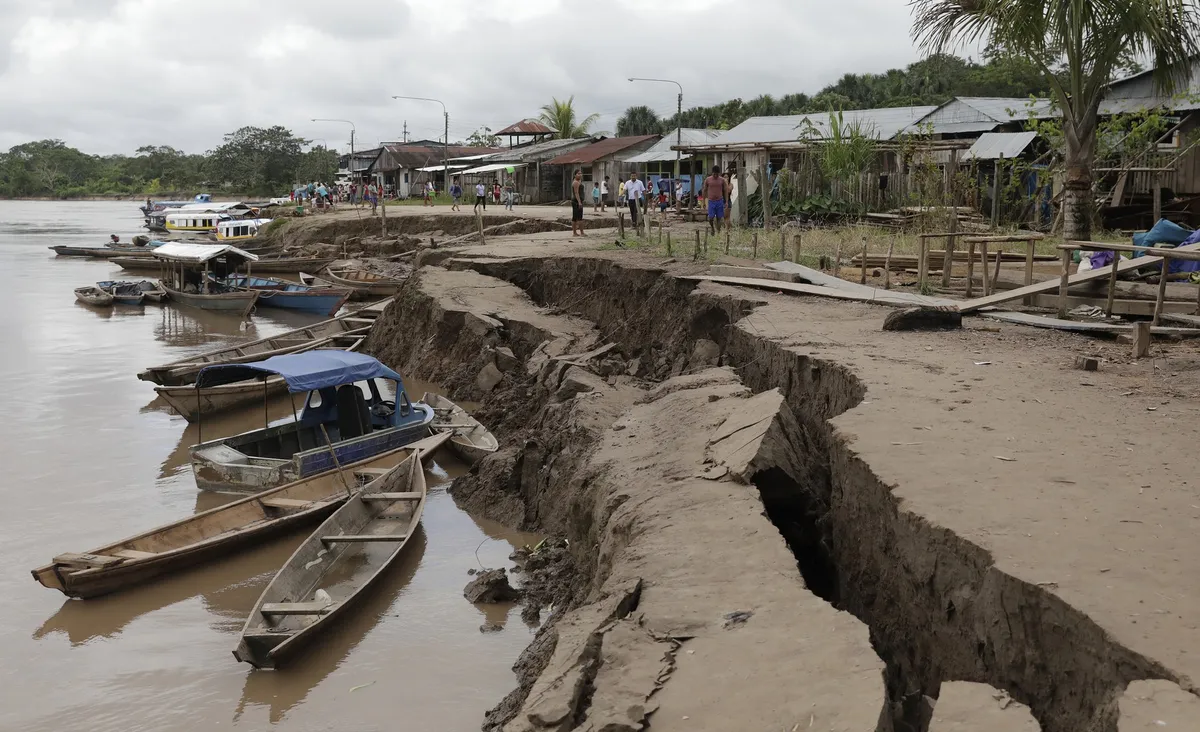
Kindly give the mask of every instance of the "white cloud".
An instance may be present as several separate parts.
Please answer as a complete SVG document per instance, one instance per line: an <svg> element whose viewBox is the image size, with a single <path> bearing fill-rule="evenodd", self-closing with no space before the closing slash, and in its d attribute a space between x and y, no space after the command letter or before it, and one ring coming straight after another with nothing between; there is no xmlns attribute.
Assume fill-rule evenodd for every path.
<svg viewBox="0 0 1200 732"><path fill-rule="evenodd" d="M443 123L439 105L390 99L397 94L440 98L449 108L452 139L461 139L483 124L496 129L535 113L552 97L574 97L581 113L601 112L600 129L612 130L623 108L644 103L666 113L674 111L675 91L671 86L627 83L626 76L672 77L684 84L684 107L762 94L813 93L848 72L882 71L917 59L908 35L908 4L891 0L844 0L834 5L818 0L615 0L605 3L544 0L538 3L496 3L456 0L378 0L368 3L292 0L285 4L221 0L77 0L0 0L0 150L33 139L56 137L91 153L131 152L141 144L169 144L192 152L214 148L223 134L244 125L282 124L301 134L344 146L350 131L342 125L310 122L316 116L355 120L360 148L399 138L405 121L413 138L440 137Z"/></svg>

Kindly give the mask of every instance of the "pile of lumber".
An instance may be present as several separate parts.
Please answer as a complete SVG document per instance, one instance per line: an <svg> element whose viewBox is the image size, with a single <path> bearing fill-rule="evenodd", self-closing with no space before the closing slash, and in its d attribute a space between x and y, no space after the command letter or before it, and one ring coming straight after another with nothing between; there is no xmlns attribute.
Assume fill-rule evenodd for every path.
<svg viewBox="0 0 1200 732"><path fill-rule="evenodd" d="M890 259L890 269L894 271L918 268L918 258L916 254L894 255ZM946 250L930 250L929 255L928 268L933 269L943 269L946 256ZM866 267L884 267L888 259L884 254L868 253L866 260ZM1024 252L1002 252L1002 262L1018 262L1023 263L1027 260ZM968 252L964 250L956 250L953 259L955 263L965 264L968 259ZM1034 260L1038 262L1055 262L1059 259L1053 255L1041 255L1035 254ZM851 261L852 266L862 266L862 254L855 256ZM989 262L995 262L995 253L989 253ZM976 253L976 263L982 266L979 255Z"/></svg>
<svg viewBox="0 0 1200 732"><path fill-rule="evenodd" d="M971 207L928 206L905 206L885 212L878 212L863 214L867 223L885 227L910 230L917 227L926 217L945 222L952 213L958 218L960 232L987 231L987 222L977 210Z"/></svg>

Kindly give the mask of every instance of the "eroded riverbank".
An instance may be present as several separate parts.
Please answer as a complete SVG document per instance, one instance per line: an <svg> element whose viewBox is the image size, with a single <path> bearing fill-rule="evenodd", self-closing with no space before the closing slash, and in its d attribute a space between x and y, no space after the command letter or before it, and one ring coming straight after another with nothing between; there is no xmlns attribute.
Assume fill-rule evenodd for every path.
<svg viewBox="0 0 1200 732"><path fill-rule="evenodd" d="M1190 690L1197 639L1182 612L1198 590L1173 559L1147 578L1144 562L1174 546L1194 545L1192 493L1178 478L1164 480L1153 504L1127 488L1139 471L1116 454L1147 418L1103 401L1068 413L1078 377L1058 365L1075 342L1045 338L1034 351L1018 331L881 335L882 308L793 299L677 280L658 264L606 253L514 256L498 246L438 257L450 270L423 268L375 330L369 347L385 361L451 386L455 396L482 399L481 415L509 447L453 488L459 502L508 523L568 537L576 567L569 602L554 607L546 626L517 667L522 685L488 721L507 730L732 728L928 729L945 681L985 683L1029 708L1044 730L1116 730L1140 678ZM1101 456L1064 454L1053 446L1058 430L1077 430ZM982 351L996 364L982 386L972 369ZM1122 523L1150 517L1157 523L1151 536ZM1167 695L1138 696L1152 707ZM1196 704L1185 692L1175 703ZM1180 418L1196 415L1186 402Z"/></svg>

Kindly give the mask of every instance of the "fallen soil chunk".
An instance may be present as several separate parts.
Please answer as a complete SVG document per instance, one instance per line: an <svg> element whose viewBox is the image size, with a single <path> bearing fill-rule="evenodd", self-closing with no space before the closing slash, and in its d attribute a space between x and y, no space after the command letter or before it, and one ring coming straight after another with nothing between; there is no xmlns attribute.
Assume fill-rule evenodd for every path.
<svg viewBox="0 0 1200 732"><path fill-rule="evenodd" d="M932 710L932 720L929 726L929 732L1040 732L1040 727L1027 707L1011 699L1008 694L985 684L965 682L948 682L942 684L940 694Z"/></svg>
<svg viewBox="0 0 1200 732"><path fill-rule="evenodd" d="M469 602L486 604L517 601L520 597L520 593L509 583L506 570L501 568L486 570L480 573L464 588L464 595Z"/></svg>

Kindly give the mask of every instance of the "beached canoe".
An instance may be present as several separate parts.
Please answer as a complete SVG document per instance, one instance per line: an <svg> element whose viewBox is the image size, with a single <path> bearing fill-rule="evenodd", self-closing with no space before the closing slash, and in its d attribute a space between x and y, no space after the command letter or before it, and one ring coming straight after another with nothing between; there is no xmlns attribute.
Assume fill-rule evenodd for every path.
<svg viewBox="0 0 1200 732"><path fill-rule="evenodd" d="M57 556L47 565L32 570L33 578L47 588L59 590L70 597L86 599L122 590L165 576L171 576L189 567L224 556L278 534L319 521L334 511L361 484L375 479L379 472L399 465L420 450L423 460L439 448L447 438L443 433L392 451L367 471L330 471L250 496L84 553L68 553Z"/></svg>
<svg viewBox="0 0 1200 732"><path fill-rule="evenodd" d="M94 285L74 289L75 298L83 303L95 307L108 307L113 305L114 300L113 295Z"/></svg>
<svg viewBox="0 0 1200 732"><path fill-rule="evenodd" d="M311 312L333 317L351 295L350 289L346 288L319 286L312 286L271 277L233 274L220 281L225 285L233 288L260 291L257 306Z"/></svg>
<svg viewBox="0 0 1200 732"><path fill-rule="evenodd" d="M419 454L410 457L356 493L319 526L295 552L263 592L248 618L233 656L258 668L279 668L322 630L335 624L335 619L347 612L403 553L420 522L427 495L427 486Z"/></svg>
<svg viewBox="0 0 1200 732"><path fill-rule="evenodd" d="M487 455L498 451L498 441L479 421L472 417L461 407L447 398L438 394L426 392L421 401L434 409L435 417L431 426L432 430L451 434L450 446L460 458L469 465L473 465Z"/></svg>
<svg viewBox="0 0 1200 732"><path fill-rule="evenodd" d="M342 269L327 269L317 277L308 274L308 278L324 280L336 286L352 289L355 299L396 295L406 280L392 278L377 274L366 270L349 268ZM305 271L317 271L314 269L305 268ZM255 269L260 270L256 262Z"/></svg>
<svg viewBox="0 0 1200 732"><path fill-rule="evenodd" d="M347 316L323 321L274 336L238 345L224 347L161 365L149 367L138 374L139 379L167 386L187 385L193 382L197 373L204 367L219 364L240 363L260 360L274 356L326 347L342 347L344 340L352 340L368 333L376 313L370 312L364 314Z"/></svg>

